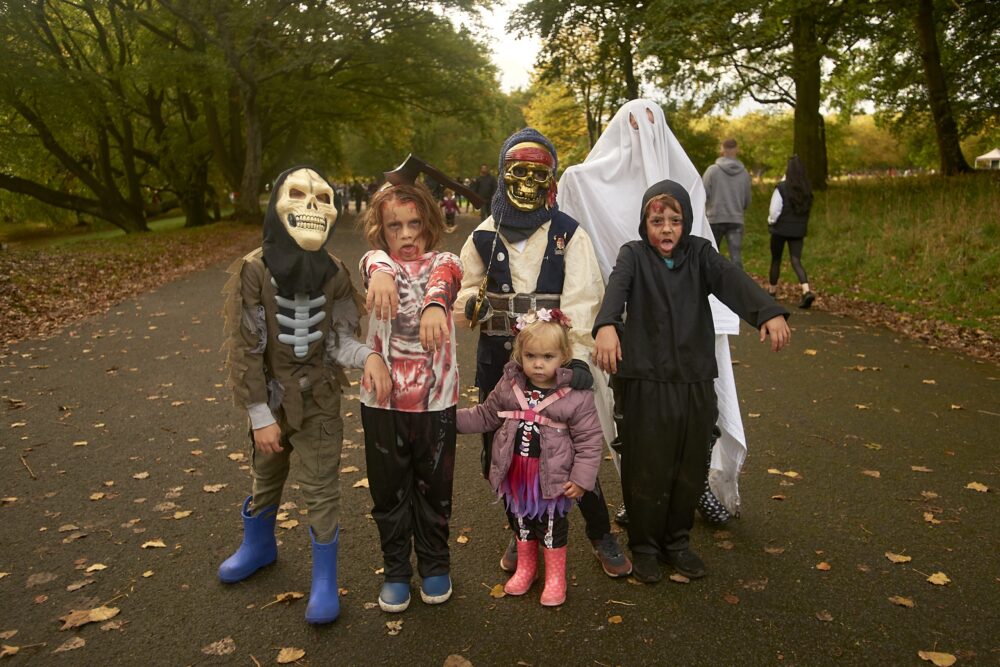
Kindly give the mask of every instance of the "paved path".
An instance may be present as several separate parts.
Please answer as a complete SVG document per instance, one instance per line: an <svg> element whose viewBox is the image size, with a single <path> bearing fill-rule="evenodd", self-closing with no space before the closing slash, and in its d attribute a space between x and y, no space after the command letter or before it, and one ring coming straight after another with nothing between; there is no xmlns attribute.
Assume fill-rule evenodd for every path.
<svg viewBox="0 0 1000 667"><path fill-rule="evenodd" d="M750 449L742 483L744 514L721 533L698 521L693 538L711 573L698 583L648 586L605 577L588 549L578 513L572 517L569 569L572 581L567 604L556 610L539 607L536 592L522 599L491 599L489 588L505 579L496 564L508 538L501 512L477 472L478 438L460 436L452 537L465 533L468 543L452 545L455 598L433 609L415 600L409 612L393 618L372 607L378 595L380 558L367 489L351 487L365 475L356 393L345 399L346 437L343 465L361 469L343 476L341 585L345 590L342 617L330 627L313 628L304 623L305 600L264 606L282 592L309 590L310 557L305 519L290 509L299 526L281 531L280 561L243 584L223 586L214 578L218 564L239 542L239 507L249 488L243 418L231 405L223 383L220 310L223 266L183 278L44 341L23 342L0 362L2 505L0 632L18 630L1 643L24 647L8 664L274 664L280 647L304 648L304 665L442 665L449 654L460 654L476 665L730 665L921 664L917 651L934 650L956 654L963 665L1000 663L998 497L1000 486L1000 368L900 340L891 333L817 311L794 313L792 348L774 356L748 332L731 342ZM102 629L102 622L60 632L58 616L104 604L120 609L118 629ZM350 266L363 251L360 235L343 224L332 241ZM465 388L472 380L474 337L463 331L459 353ZM206 656L201 648L230 636L236 651L221 657ZM621 499L613 468L608 462L601 473L611 503ZM51 652L75 636L86 644L64 655ZM944 571L952 583L935 587L926 578ZM913 557L909 563L892 564L886 551ZM386 634L389 620L404 621L397 637ZM910 598L913 609L892 604L890 596ZM444 240L456 253L462 241L458 233ZM987 485L988 494L965 488L971 481ZM305 504L294 488L284 500ZM462 217L463 232L471 231L473 220ZM142 548L159 539L164 548ZM212 494L206 485L226 485Z"/></svg>

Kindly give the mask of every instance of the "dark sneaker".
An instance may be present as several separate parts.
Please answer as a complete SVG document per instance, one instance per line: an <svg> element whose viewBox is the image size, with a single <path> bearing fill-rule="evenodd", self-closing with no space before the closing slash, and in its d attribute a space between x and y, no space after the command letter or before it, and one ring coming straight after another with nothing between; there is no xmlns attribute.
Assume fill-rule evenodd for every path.
<svg viewBox="0 0 1000 667"><path fill-rule="evenodd" d="M632 574L635 579L643 583L647 583L651 584L659 582L662 578L662 573L659 561L656 555L647 553L633 553L634 562Z"/></svg>
<svg viewBox="0 0 1000 667"><path fill-rule="evenodd" d="M614 516L614 520L618 525L622 526L626 526L629 520L626 508L623 502L618 508Z"/></svg>
<svg viewBox="0 0 1000 667"><path fill-rule="evenodd" d="M706 572L704 564L698 555L689 549L684 549L679 551L667 551L663 558L664 562L672 566L675 571L691 579L697 579L705 576Z"/></svg>
<svg viewBox="0 0 1000 667"><path fill-rule="evenodd" d="M517 551L517 546L516 539L512 537L500 561L500 567L503 571L512 573L516 571L518 558Z"/></svg>
<svg viewBox="0 0 1000 667"><path fill-rule="evenodd" d="M599 540L592 540L595 555L600 562L605 573L610 577L615 578L627 576L632 572L632 564L621 548L616 537L609 533Z"/></svg>
<svg viewBox="0 0 1000 667"><path fill-rule="evenodd" d="M809 309L814 301L815 299L815 295L812 291L808 291L803 295L801 300L798 305L799 308L804 309Z"/></svg>

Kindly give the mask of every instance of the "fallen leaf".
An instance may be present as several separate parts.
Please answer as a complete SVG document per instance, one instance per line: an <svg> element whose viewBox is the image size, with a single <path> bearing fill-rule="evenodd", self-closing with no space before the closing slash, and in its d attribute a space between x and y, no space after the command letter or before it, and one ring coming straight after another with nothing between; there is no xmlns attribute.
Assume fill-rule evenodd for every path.
<svg viewBox="0 0 1000 667"><path fill-rule="evenodd" d="M888 599L892 604L909 608L913 608L915 606L915 602L911 599L905 597L899 596L890 596Z"/></svg>
<svg viewBox="0 0 1000 667"><path fill-rule="evenodd" d="M353 484L351 488L369 488L369 482L367 476L358 481Z"/></svg>
<svg viewBox="0 0 1000 667"><path fill-rule="evenodd" d="M30 588L39 585L48 583L58 578L58 574L46 572L42 572L28 576L26 583L26 588Z"/></svg>
<svg viewBox="0 0 1000 667"><path fill-rule="evenodd" d="M143 471L132 475L133 480L134 479L141 480L146 479L150 476L148 471Z"/></svg>
<svg viewBox="0 0 1000 667"><path fill-rule="evenodd" d="M607 620L609 624L621 624L623 620L622 615L612 615Z"/></svg>
<svg viewBox="0 0 1000 667"><path fill-rule="evenodd" d="M911 470L915 472L922 472L926 473L933 472L932 470L923 466L911 466Z"/></svg>
<svg viewBox="0 0 1000 667"><path fill-rule="evenodd" d="M739 597L731 593L727 593L723 598L725 602L734 605L739 603L740 601Z"/></svg>
<svg viewBox="0 0 1000 667"><path fill-rule="evenodd" d="M73 592L82 588L88 585L95 583L95 579L87 579L72 583L66 587L66 591Z"/></svg>
<svg viewBox="0 0 1000 667"><path fill-rule="evenodd" d="M859 410L866 410L870 409L870 406L866 404L855 404L854 407Z"/></svg>
<svg viewBox="0 0 1000 667"><path fill-rule="evenodd" d="M778 555L782 554L786 549L782 547L765 547L764 549L766 553L773 555Z"/></svg>
<svg viewBox="0 0 1000 667"><path fill-rule="evenodd" d="M162 539L154 539L146 542L142 544L141 548L145 549L148 548L166 548L166 545Z"/></svg>
<svg viewBox="0 0 1000 667"><path fill-rule="evenodd" d="M828 571L831 569L831 565L827 562L823 561L815 565L815 569L823 571Z"/></svg>
<svg viewBox="0 0 1000 667"><path fill-rule="evenodd" d="M939 524L942 522L936 518L931 512L924 512L923 517L925 521L933 525Z"/></svg>
<svg viewBox="0 0 1000 667"><path fill-rule="evenodd" d="M690 583L690 579L682 574L676 572L669 575L668 579L673 582L682 584L686 584Z"/></svg>
<svg viewBox="0 0 1000 667"><path fill-rule="evenodd" d="M185 510L183 511L175 511L172 516L173 519L177 520L185 518L191 515L194 512L190 510Z"/></svg>
<svg viewBox="0 0 1000 667"><path fill-rule="evenodd" d="M734 543L728 540L724 540L716 543L716 547L726 550L730 550L734 549Z"/></svg>
<svg viewBox="0 0 1000 667"><path fill-rule="evenodd" d="M395 621L387 621L385 624L388 629L388 634L391 636L397 635L402 631L403 620L397 620Z"/></svg>
<svg viewBox="0 0 1000 667"><path fill-rule="evenodd" d="M87 533L82 531L76 531L66 536L62 541L63 544L68 544L76 540L87 536Z"/></svg>
<svg viewBox="0 0 1000 667"><path fill-rule="evenodd" d="M803 353L806 355L811 356L816 356L817 354L817 350L813 349L805 349Z"/></svg>
<svg viewBox="0 0 1000 667"><path fill-rule="evenodd" d="M882 445L877 443L871 442L870 442L863 445L867 448L874 451L877 451L882 449Z"/></svg>
<svg viewBox="0 0 1000 667"><path fill-rule="evenodd" d="M84 572L89 573L97 571L101 571L107 569L107 565L100 563L94 563L86 568Z"/></svg>
<svg viewBox="0 0 1000 667"><path fill-rule="evenodd" d="M79 530L79 527L73 524L64 524L58 528L58 532L67 532L77 530Z"/></svg>
<svg viewBox="0 0 1000 667"><path fill-rule="evenodd" d="M209 493L216 493L227 487L229 485L226 483L221 483L219 484L212 484L203 486L203 491Z"/></svg>
<svg viewBox="0 0 1000 667"><path fill-rule="evenodd" d="M761 415L761 413L748 413L748 417L751 418L759 418Z"/></svg>
<svg viewBox="0 0 1000 667"><path fill-rule="evenodd" d="M288 664L299 660L306 655L305 650L299 648L287 647L280 650L277 657L277 664Z"/></svg>
<svg viewBox="0 0 1000 667"><path fill-rule="evenodd" d="M862 474L876 479L880 478L880 471L874 470L861 470Z"/></svg>
<svg viewBox="0 0 1000 667"><path fill-rule="evenodd" d="M6 645L0 645L0 658L14 656L20 651L20 647L16 646Z"/></svg>
<svg viewBox="0 0 1000 667"><path fill-rule="evenodd" d="M72 443L72 446L76 447L89 445L87 440L77 440Z"/></svg>
<svg viewBox="0 0 1000 667"><path fill-rule="evenodd" d="M956 404L950 404L950 409L953 410L962 410L964 409L962 405Z"/></svg>
<svg viewBox="0 0 1000 667"><path fill-rule="evenodd" d="M124 625L128 623L128 621L120 620L110 621L101 625L100 628L101 631L106 632L112 630L122 631Z"/></svg>
<svg viewBox="0 0 1000 667"><path fill-rule="evenodd" d="M141 576L144 578L148 578L153 576L155 571L151 570L146 570L148 571L143 572Z"/></svg>
<svg viewBox="0 0 1000 667"><path fill-rule="evenodd" d="M96 501L104 498L106 494L102 492L95 492L90 495L89 498L92 501Z"/></svg>
<svg viewBox="0 0 1000 667"><path fill-rule="evenodd" d="M295 519L289 519L291 520L284 521L278 524L280 528L288 530L295 528L299 525L299 521Z"/></svg>
<svg viewBox="0 0 1000 667"><path fill-rule="evenodd" d="M832 615L826 610L822 610L815 613L815 617L820 621L825 622L831 622L833 619Z"/></svg>
<svg viewBox="0 0 1000 667"><path fill-rule="evenodd" d="M303 598L306 594L296 591L290 591L288 592L284 592L277 595L274 600L262 606L262 609L273 604L289 602Z"/></svg>
<svg viewBox="0 0 1000 667"><path fill-rule="evenodd" d="M53 653L57 653L69 651L81 648L86 644L85 640L81 637L77 636L68 640L54 650Z"/></svg>
<svg viewBox="0 0 1000 667"><path fill-rule="evenodd" d="M912 557L904 555L898 554L888 551L886 551L884 555L890 562L898 564L912 561Z"/></svg>
<svg viewBox="0 0 1000 667"><path fill-rule="evenodd" d="M229 636L206 646L201 649L204 654L209 655L219 655L217 656L232 654L237 649L234 640Z"/></svg>
<svg viewBox="0 0 1000 667"><path fill-rule="evenodd" d="M0 632L0 640L7 640L11 638L17 634L18 630L14 629Z"/></svg>
<svg viewBox="0 0 1000 667"><path fill-rule="evenodd" d="M928 577L927 581L935 585L946 585L951 582L945 573L939 571Z"/></svg>
<svg viewBox="0 0 1000 667"><path fill-rule="evenodd" d="M355 466L351 465L353 466L347 466L341 469L340 473L344 474L349 473L359 472L359 468Z"/></svg>
<svg viewBox="0 0 1000 667"><path fill-rule="evenodd" d="M246 459L245 455L241 452L232 452L227 455L227 458L234 461L242 461Z"/></svg>
<svg viewBox="0 0 1000 667"><path fill-rule="evenodd" d="M452 654L447 657L441 667L473 667L473 664L463 656L456 654Z"/></svg>
<svg viewBox="0 0 1000 667"><path fill-rule="evenodd" d="M89 610L73 610L68 614L59 618L63 623L59 630L65 630L75 628L93 622L100 622L108 620L116 616L120 610L115 607L100 606Z"/></svg>
<svg viewBox="0 0 1000 667"><path fill-rule="evenodd" d="M467 544L469 541L469 537L465 535L460 535L456 538L456 542L459 544Z"/></svg>
<svg viewBox="0 0 1000 667"><path fill-rule="evenodd" d="M505 596L504 586L501 584L495 584L490 590L490 596L493 598L501 598Z"/></svg>
<svg viewBox="0 0 1000 667"><path fill-rule="evenodd" d="M921 495L924 499L928 500L937 498L940 496L936 492L930 491L921 491Z"/></svg>
<svg viewBox="0 0 1000 667"><path fill-rule="evenodd" d="M783 476L791 478L800 478L801 476L800 474L794 471L787 471L782 473Z"/></svg>
<svg viewBox="0 0 1000 667"><path fill-rule="evenodd" d="M985 485L978 482L969 482L964 488L976 491L982 493L987 493L990 488Z"/></svg>
<svg viewBox="0 0 1000 667"><path fill-rule="evenodd" d="M770 468L766 471L770 474L781 475L783 474L781 470L774 468Z"/></svg>
<svg viewBox="0 0 1000 667"><path fill-rule="evenodd" d="M922 651L918 651L918 655L922 660L929 661L937 667L949 667L955 663L957 659L954 655L948 653L920 650Z"/></svg>

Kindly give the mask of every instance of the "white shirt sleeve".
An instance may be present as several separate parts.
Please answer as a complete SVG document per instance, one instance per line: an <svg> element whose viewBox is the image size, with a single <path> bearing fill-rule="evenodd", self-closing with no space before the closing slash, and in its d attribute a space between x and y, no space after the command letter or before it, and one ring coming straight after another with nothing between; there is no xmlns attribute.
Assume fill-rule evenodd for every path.
<svg viewBox="0 0 1000 667"><path fill-rule="evenodd" d="M769 207L768 222L769 226L775 224L783 209L783 201L779 190L776 188L773 193Z"/></svg>

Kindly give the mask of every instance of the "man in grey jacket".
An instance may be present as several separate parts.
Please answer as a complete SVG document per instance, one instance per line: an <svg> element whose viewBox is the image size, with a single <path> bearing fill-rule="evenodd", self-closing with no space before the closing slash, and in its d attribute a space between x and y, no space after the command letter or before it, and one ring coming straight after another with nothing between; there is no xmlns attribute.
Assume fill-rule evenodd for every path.
<svg viewBox="0 0 1000 667"><path fill-rule="evenodd" d="M703 180L706 191L706 214L720 252L722 248L722 238L726 238L731 260L742 269L741 250L744 227L744 213L751 203L751 182L749 174L742 163L737 159L738 149L736 140L728 137L721 144L721 157L704 172Z"/></svg>

